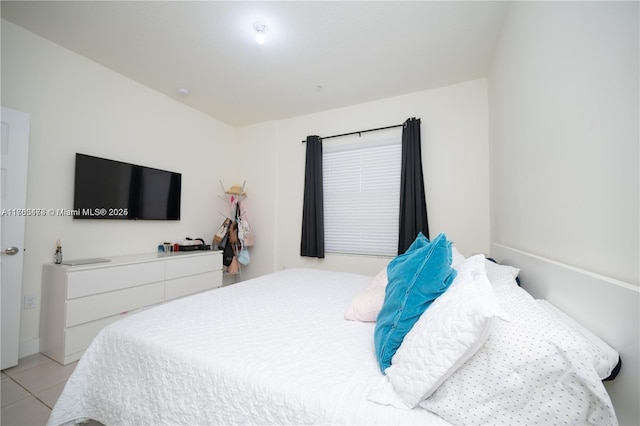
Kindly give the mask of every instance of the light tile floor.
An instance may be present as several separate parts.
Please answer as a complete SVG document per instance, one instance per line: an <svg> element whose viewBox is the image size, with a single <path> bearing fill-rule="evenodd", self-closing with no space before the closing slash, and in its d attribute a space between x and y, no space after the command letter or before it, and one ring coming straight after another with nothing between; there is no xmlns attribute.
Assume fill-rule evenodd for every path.
<svg viewBox="0 0 640 426"><path fill-rule="evenodd" d="M36 426L45 425L50 415L51 410L62 391L67 380L75 368L77 362L63 366L41 354L36 354L20 359L17 366L2 370L1 377L1 390L0 397L1 401L0 422L1 426L17 426L21 425Z"/></svg>

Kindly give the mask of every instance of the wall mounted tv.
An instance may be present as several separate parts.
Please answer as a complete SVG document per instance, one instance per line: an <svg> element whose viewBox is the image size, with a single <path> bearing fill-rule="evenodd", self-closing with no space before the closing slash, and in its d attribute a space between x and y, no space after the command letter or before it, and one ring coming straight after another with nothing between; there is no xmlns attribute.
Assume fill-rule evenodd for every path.
<svg viewBox="0 0 640 426"><path fill-rule="evenodd" d="M181 194L181 174L173 172L76 153L75 166L74 209L74 219L101 219L180 220Z"/></svg>

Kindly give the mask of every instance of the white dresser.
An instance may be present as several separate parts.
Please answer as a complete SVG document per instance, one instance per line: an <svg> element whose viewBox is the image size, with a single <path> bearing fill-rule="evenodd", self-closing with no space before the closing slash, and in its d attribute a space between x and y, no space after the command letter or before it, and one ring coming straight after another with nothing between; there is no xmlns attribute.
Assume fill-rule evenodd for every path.
<svg viewBox="0 0 640 426"><path fill-rule="evenodd" d="M66 364L78 360L94 338L102 328L128 314L145 307L198 292L220 287L222 283L222 251L197 251L185 253L177 253L160 257L156 254L149 254L109 258L109 262L73 266L45 264L43 268L42 301L40 332L40 352L62 364Z"/></svg>

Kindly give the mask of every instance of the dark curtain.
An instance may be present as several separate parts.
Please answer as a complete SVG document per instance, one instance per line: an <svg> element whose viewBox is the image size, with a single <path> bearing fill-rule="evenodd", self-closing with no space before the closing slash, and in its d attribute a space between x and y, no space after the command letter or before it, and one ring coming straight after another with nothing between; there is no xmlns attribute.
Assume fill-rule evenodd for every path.
<svg viewBox="0 0 640 426"><path fill-rule="evenodd" d="M300 252L301 256L324 258L324 220L323 205L322 142L319 136L308 136L306 140L306 151L305 174L303 209L301 247Z"/></svg>
<svg viewBox="0 0 640 426"><path fill-rule="evenodd" d="M398 254L403 254L421 231L429 239L426 203L421 158L421 150L420 119L410 118L404 124L402 136L402 152L399 233Z"/></svg>

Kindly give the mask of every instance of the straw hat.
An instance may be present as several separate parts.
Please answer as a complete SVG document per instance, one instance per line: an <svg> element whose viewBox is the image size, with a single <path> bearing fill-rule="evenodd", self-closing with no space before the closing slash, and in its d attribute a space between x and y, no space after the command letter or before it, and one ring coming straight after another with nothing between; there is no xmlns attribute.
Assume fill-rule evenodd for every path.
<svg viewBox="0 0 640 426"><path fill-rule="evenodd" d="M237 195L246 195L244 194L242 186L238 185L232 185L230 189L227 192L226 190L226 194Z"/></svg>

